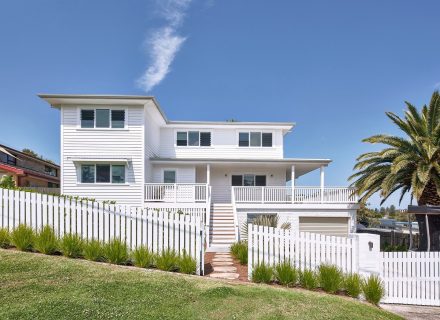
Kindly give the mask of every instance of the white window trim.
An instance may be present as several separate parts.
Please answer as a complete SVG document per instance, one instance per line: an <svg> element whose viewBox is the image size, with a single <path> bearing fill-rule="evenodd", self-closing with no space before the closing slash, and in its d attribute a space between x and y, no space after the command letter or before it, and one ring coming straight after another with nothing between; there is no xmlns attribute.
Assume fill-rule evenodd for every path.
<svg viewBox="0 0 440 320"><path fill-rule="evenodd" d="M236 147L240 149L246 148L259 149L270 149L275 147L274 144L274 139L275 135L274 131L266 130L237 130L236 133ZM250 143L251 142L250 135L251 132L257 132L261 134L261 145L259 146L251 146ZM271 133L272 135L272 146L270 147L263 147L262 142L263 141L262 136L263 133ZM239 137L240 133L248 133L249 139L249 146L240 146L239 143Z"/></svg>
<svg viewBox="0 0 440 320"><path fill-rule="evenodd" d="M268 181L268 176L269 174L250 173L249 173L231 173L230 182L232 187L232 176L236 176L238 175L242 176L242 185L243 187L244 180L244 176L247 175L253 175L254 177L254 185L249 187L255 187L256 180L256 176L265 176L266 178L266 186L269 186L267 185Z"/></svg>
<svg viewBox="0 0 440 320"><path fill-rule="evenodd" d="M85 185L89 186L98 185L106 185L117 186L130 185L127 181L127 165L123 163L89 163L83 162L85 163L78 163L77 168L77 185ZM110 182L96 182L96 173L97 175L96 165L110 165ZM123 183L113 183L112 180L112 167L113 165L122 166L124 166L124 172L125 182ZM95 166L94 175L94 182L82 182L82 166L85 165L91 165Z"/></svg>
<svg viewBox="0 0 440 320"><path fill-rule="evenodd" d="M212 130L191 129L175 129L174 132L174 146L175 148L192 149L206 149L214 147L213 142L213 134ZM199 146L192 146L188 145L189 141L188 132L190 132L191 131L198 131L199 133ZM201 146L200 143L200 133L210 133L211 137L211 145L209 146ZM177 143L177 133L179 132L186 132L187 141L187 145L185 146L178 146Z"/></svg>
<svg viewBox="0 0 440 320"><path fill-rule="evenodd" d="M79 131L128 131L128 108L124 107L112 106L80 106L77 110L77 120L78 118L76 129ZM108 128L97 128L96 125L96 110L98 109L106 109L110 110L110 127ZM125 112L124 127L122 128L112 128L111 125L111 110L120 110ZM94 110L94 127L92 128L82 128L81 125L81 110Z"/></svg>

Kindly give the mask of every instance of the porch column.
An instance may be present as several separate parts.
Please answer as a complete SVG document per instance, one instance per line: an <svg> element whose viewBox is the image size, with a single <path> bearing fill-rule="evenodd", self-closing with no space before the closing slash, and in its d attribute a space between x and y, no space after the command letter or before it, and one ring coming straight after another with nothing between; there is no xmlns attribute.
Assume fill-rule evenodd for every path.
<svg viewBox="0 0 440 320"><path fill-rule="evenodd" d="M320 183L321 199L321 203L323 203L324 199L324 178L325 180L324 166L321 166L320 169Z"/></svg>
<svg viewBox="0 0 440 320"><path fill-rule="evenodd" d="M295 167L293 164L291 167L291 184L292 192L291 201L293 204L294 200L295 184Z"/></svg>
<svg viewBox="0 0 440 320"><path fill-rule="evenodd" d="M206 181L207 185L210 185L210 179L211 181L210 173L211 169L210 171L210 165L208 162L207 166L207 170L206 175L207 175L207 179Z"/></svg>

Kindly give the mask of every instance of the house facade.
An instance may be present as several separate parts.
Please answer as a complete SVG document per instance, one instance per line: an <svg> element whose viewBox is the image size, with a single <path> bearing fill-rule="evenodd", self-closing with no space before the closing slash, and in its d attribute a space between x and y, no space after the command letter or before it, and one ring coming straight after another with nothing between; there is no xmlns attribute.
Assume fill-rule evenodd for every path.
<svg viewBox="0 0 440 320"><path fill-rule="evenodd" d="M20 151L4 145L0 145L0 181L3 176L12 176L16 186L26 188L34 188L55 189L59 188L60 180L59 175L60 171L60 167L56 164Z"/></svg>
<svg viewBox="0 0 440 320"><path fill-rule="evenodd" d="M100 200L114 200L119 204L129 206L189 210L193 208L201 208L205 211L209 246L226 246L243 236L240 229L247 221L260 214L278 214L281 222L290 222L293 229L336 235L345 235L355 230L356 211L358 206L353 190L347 187L329 187L325 185L325 170L332 160L324 159L284 158L283 137L292 131L294 124L283 122L227 122L169 121L154 97L139 96L59 95L43 94L39 96L61 113L61 192L68 195L90 197ZM314 187L298 186L295 179L318 169L321 177Z"/></svg>

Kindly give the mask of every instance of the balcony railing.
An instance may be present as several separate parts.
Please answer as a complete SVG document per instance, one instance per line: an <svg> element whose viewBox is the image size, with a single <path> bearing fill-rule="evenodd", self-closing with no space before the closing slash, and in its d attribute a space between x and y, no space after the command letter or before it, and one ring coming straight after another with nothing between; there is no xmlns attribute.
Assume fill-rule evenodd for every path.
<svg viewBox="0 0 440 320"><path fill-rule="evenodd" d="M322 188L318 187L289 187L281 186L249 187L236 186L232 187L233 197L236 203L320 203L357 203L358 201L354 188L342 187L326 187Z"/></svg>
<svg viewBox="0 0 440 320"><path fill-rule="evenodd" d="M208 201L209 197L209 186L206 184L183 184L161 183L149 183L145 185L145 201L150 202L184 203L203 203Z"/></svg>

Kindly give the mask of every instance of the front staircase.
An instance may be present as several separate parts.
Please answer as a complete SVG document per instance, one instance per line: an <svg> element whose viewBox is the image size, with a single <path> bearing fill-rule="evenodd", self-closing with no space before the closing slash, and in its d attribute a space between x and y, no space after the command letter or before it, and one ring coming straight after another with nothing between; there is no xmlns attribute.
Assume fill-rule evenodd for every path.
<svg viewBox="0 0 440 320"><path fill-rule="evenodd" d="M229 248L230 245L235 242L235 236L234 215L233 208L232 204L228 203L214 203L211 205L210 226L210 247Z"/></svg>

